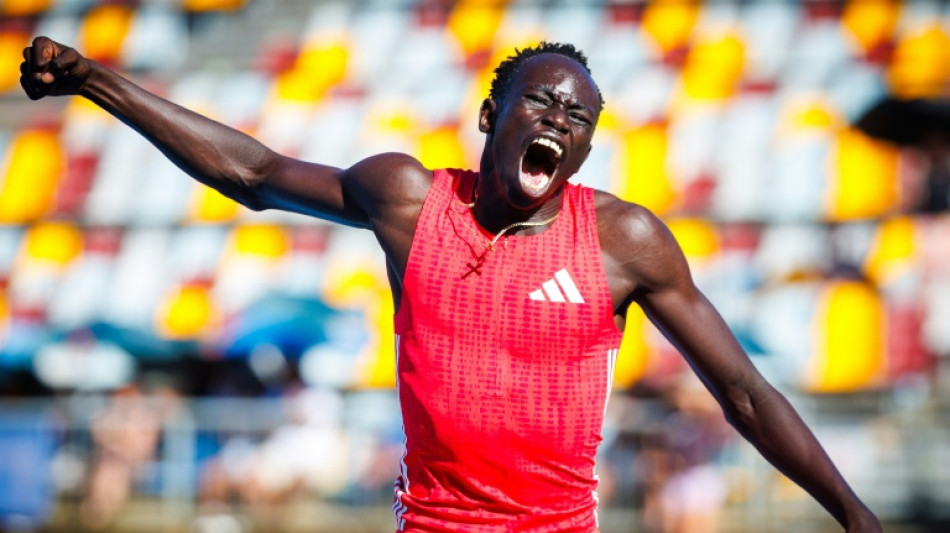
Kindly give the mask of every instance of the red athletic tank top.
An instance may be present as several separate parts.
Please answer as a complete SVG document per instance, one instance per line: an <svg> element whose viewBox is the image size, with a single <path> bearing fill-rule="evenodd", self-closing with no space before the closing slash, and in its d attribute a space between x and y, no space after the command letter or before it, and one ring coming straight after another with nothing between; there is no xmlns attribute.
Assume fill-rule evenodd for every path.
<svg viewBox="0 0 950 533"><path fill-rule="evenodd" d="M472 199L477 172L457 170L437 170L419 218L403 282L402 300L395 318L398 390L407 445L396 487L394 506L398 531L559 532L597 531L594 463L613 369L622 334L616 327L599 244L592 189L567 184L559 218L540 235L501 238L492 251L484 251L492 236L478 226L467 203Z"/></svg>

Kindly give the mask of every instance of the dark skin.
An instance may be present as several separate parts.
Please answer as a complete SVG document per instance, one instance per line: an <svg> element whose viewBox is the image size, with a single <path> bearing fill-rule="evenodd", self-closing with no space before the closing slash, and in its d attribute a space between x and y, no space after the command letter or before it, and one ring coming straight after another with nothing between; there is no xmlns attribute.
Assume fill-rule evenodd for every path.
<svg viewBox="0 0 950 533"><path fill-rule="evenodd" d="M24 52L20 82L29 98L78 94L91 100L146 137L186 173L252 209L285 209L372 230L385 252L394 298L398 305L413 235L433 174L412 157L395 153L375 155L344 169L301 161L277 154L246 135L151 94L68 47L39 36ZM878 533L882 528L874 515L856 496L791 405L756 370L716 310L694 284L683 253L664 224L645 208L619 200L604 191L595 195L602 254L618 327L622 327L627 307L635 302L678 348L720 404L729 422L782 472L809 492L850 533ZM601 105L596 86L587 71L572 59L554 54L543 54L529 59L515 76L508 93L498 100L486 99L479 112L479 128L486 136L477 186L476 219L491 234L515 222L546 220L559 211L564 183L581 167L589 152ZM541 136L558 144L564 152L549 182L525 183L520 177L521 161L529 141ZM531 235L543 232L547 226L516 228L511 233Z"/></svg>

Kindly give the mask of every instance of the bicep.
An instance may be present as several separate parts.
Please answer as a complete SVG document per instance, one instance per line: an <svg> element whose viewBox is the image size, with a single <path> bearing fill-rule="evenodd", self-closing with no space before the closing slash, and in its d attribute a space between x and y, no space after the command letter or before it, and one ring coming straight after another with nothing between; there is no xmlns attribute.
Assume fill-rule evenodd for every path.
<svg viewBox="0 0 950 533"><path fill-rule="evenodd" d="M256 209L276 208L310 215L357 227L369 228L374 224L386 224L403 203L415 204L423 196L432 174L413 157L398 153L385 153L369 157L345 169L306 162L283 156L274 158L263 172L263 179L255 186L250 198L249 206Z"/></svg>
<svg viewBox="0 0 950 533"><path fill-rule="evenodd" d="M367 200L361 197L351 169L343 169L299 160L279 155L266 171L264 179L254 188L249 204L254 209L278 209L315 216L320 218L358 227L368 227Z"/></svg>

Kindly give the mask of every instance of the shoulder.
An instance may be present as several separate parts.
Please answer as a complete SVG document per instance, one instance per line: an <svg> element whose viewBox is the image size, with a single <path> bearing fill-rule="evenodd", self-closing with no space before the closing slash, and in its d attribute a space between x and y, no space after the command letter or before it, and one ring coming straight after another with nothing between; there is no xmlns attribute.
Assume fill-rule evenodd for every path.
<svg viewBox="0 0 950 533"><path fill-rule="evenodd" d="M609 249L615 249L619 252L633 248L637 248L675 245L675 240L671 240L672 236L667 227L653 212L641 205L624 201L609 193L595 190L594 199L597 216L598 228L602 246Z"/></svg>
<svg viewBox="0 0 950 533"><path fill-rule="evenodd" d="M394 209L401 210L421 206L431 185L433 178L433 172L425 167L414 157L400 153L383 153L368 157L343 171L347 192L359 198L360 202L365 205L371 217L381 215Z"/></svg>
<svg viewBox="0 0 950 533"><path fill-rule="evenodd" d="M595 203L601 247L609 276L622 276L629 285L641 291L660 288L690 275L681 249L667 226L650 210L640 205L624 201L611 194L601 191L595 191Z"/></svg>
<svg viewBox="0 0 950 533"><path fill-rule="evenodd" d="M364 159L344 171L348 179L352 180L362 187L372 190L379 189L403 189L407 190L420 189L427 190L432 180L432 171L426 168L416 159L409 155L401 153L382 153Z"/></svg>

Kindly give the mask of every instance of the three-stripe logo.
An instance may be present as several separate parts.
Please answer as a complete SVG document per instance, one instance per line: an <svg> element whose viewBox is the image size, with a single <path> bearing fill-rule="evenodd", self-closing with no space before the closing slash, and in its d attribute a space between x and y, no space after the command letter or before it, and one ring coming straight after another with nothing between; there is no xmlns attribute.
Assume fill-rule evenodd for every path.
<svg viewBox="0 0 950 533"><path fill-rule="evenodd" d="M542 288L529 293L529 299L537 301L548 301L562 303L567 302L577 304L585 303L576 285L566 269L561 269L555 273L554 278L548 280L542 283Z"/></svg>

